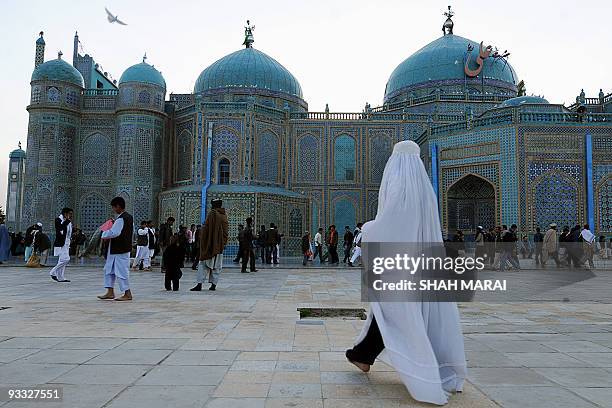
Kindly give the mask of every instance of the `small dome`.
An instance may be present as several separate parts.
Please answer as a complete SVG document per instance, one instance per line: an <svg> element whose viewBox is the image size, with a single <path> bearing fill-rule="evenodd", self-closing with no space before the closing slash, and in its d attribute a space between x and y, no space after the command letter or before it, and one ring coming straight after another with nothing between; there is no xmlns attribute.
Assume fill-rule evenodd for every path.
<svg viewBox="0 0 612 408"><path fill-rule="evenodd" d="M287 69L274 59L266 54L252 47L248 47L235 52L220 59L202 71L197 80L194 89L194 93L199 93L210 90L229 88L244 88L259 89L279 92L302 98L302 90L298 81Z"/></svg>
<svg viewBox="0 0 612 408"><path fill-rule="evenodd" d="M75 68L60 58L54 60L48 61L36 67L31 76L31 81L40 81L44 80L53 81L65 81L79 86L83 89L84 85L84 79L80 72Z"/></svg>
<svg viewBox="0 0 612 408"><path fill-rule="evenodd" d="M9 158L12 159L22 159L26 158L26 152L20 148L14 150L9 154Z"/></svg>
<svg viewBox="0 0 612 408"><path fill-rule="evenodd" d="M44 39L42 35L41 34L37 40L36 39L36 44L43 45L45 45L45 43Z"/></svg>
<svg viewBox="0 0 612 408"><path fill-rule="evenodd" d="M388 81L385 92L385 101L413 88L431 81L465 80L464 67L468 44L472 44L471 60L475 61L479 51L479 44L468 39L453 34L449 34L441 37L425 46L400 63L392 73ZM507 83L514 89L516 75L512 67L504 61L487 58L484 62L482 74L486 80L495 80Z"/></svg>
<svg viewBox="0 0 612 408"><path fill-rule="evenodd" d="M547 100L541 97L535 96L521 96L519 97L511 98L501 103L498 107L514 107L519 106L525 104L550 104Z"/></svg>
<svg viewBox="0 0 612 408"><path fill-rule="evenodd" d="M166 90L166 83L161 73L151 65L150 65L143 60L143 62L132 66L124 71L119 80L119 85L129 82L136 82L160 86Z"/></svg>

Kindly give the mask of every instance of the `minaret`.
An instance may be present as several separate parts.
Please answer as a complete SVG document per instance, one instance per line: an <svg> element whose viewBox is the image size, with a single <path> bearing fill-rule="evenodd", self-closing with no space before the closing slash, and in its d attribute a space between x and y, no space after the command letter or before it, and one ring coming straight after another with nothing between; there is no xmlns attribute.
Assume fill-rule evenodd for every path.
<svg viewBox="0 0 612 408"><path fill-rule="evenodd" d="M9 158L8 182L6 208L6 223L7 227L10 231L19 232L22 227L21 223L25 168L26 152L22 149L20 141L17 149L11 152Z"/></svg>
<svg viewBox="0 0 612 408"><path fill-rule="evenodd" d="M75 32L73 47L73 66L76 67L76 65L78 57L78 47L79 41L78 32Z"/></svg>
<svg viewBox="0 0 612 408"><path fill-rule="evenodd" d="M39 37L36 42L35 63L35 68L42 64L44 62L45 42L43 36L43 31L39 32Z"/></svg>

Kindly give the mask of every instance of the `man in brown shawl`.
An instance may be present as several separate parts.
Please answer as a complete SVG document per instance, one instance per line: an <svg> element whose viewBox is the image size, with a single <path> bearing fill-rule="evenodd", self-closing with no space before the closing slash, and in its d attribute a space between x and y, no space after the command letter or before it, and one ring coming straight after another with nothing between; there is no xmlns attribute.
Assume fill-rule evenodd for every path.
<svg viewBox="0 0 612 408"><path fill-rule="evenodd" d="M201 291L204 280L204 271L209 277L209 283L211 283L209 290L214 291L218 282L220 273L223 266L223 251L228 241L228 219L224 208L222 208L222 200L214 198L211 202L211 209L200 232L200 250L199 257L200 261L197 272L197 284L190 291Z"/></svg>

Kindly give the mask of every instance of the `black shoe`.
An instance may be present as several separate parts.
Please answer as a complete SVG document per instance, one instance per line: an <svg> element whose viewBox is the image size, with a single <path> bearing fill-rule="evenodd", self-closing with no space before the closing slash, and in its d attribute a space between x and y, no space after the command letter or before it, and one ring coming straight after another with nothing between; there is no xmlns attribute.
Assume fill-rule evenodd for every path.
<svg viewBox="0 0 612 408"><path fill-rule="evenodd" d="M352 262L348 262L348 266L351 267L355 266L353 265Z"/></svg>
<svg viewBox="0 0 612 408"><path fill-rule="evenodd" d="M189 290L192 291L201 291L202 289L202 285L203 284L199 283L194 287Z"/></svg>
<svg viewBox="0 0 612 408"><path fill-rule="evenodd" d="M58 278L56 276L52 275L51 274L51 279L57 282L59 282Z"/></svg>
<svg viewBox="0 0 612 408"><path fill-rule="evenodd" d="M61 281L57 281L61 283L66 282L72 282L69 280L65 279Z"/></svg>
<svg viewBox="0 0 612 408"><path fill-rule="evenodd" d="M242 270L241 273L250 273L248 271L244 270Z"/></svg>
<svg viewBox="0 0 612 408"><path fill-rule="evenodd" d="M211 284L210 288L209 289L210 291L214 291L216 290L216 286L215 284Z"/></svg>

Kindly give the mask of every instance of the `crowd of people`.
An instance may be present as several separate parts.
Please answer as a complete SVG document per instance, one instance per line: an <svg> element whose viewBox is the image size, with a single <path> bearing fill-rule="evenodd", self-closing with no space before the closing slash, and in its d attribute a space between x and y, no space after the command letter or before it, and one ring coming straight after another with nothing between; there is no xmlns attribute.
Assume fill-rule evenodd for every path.
<svg viewBox="0 0 612 408"><path fill-rule="evenodd" d="M510 228L504 225L486 230L481 226L477 227L473 240L473 244L475 248L475 257L485 257L491 268L503 271L509 264L512 268L520 269L519 256L525 259L533 259L537 267L545 268L552 261L558 267L582 268L584 267L595 268L594 260L597 256L601 259L612 259L612 237L608 240L602 235L598 238L591 232L588 224L583 225L565 226L559 234L557 223L551 223L544 234L538 226L531 238L526 234L519 234L517 226L513 224ZM447 246L454 254L466 251L466 240L462 231L458 229L451 239L446 240Z"/></svg>

